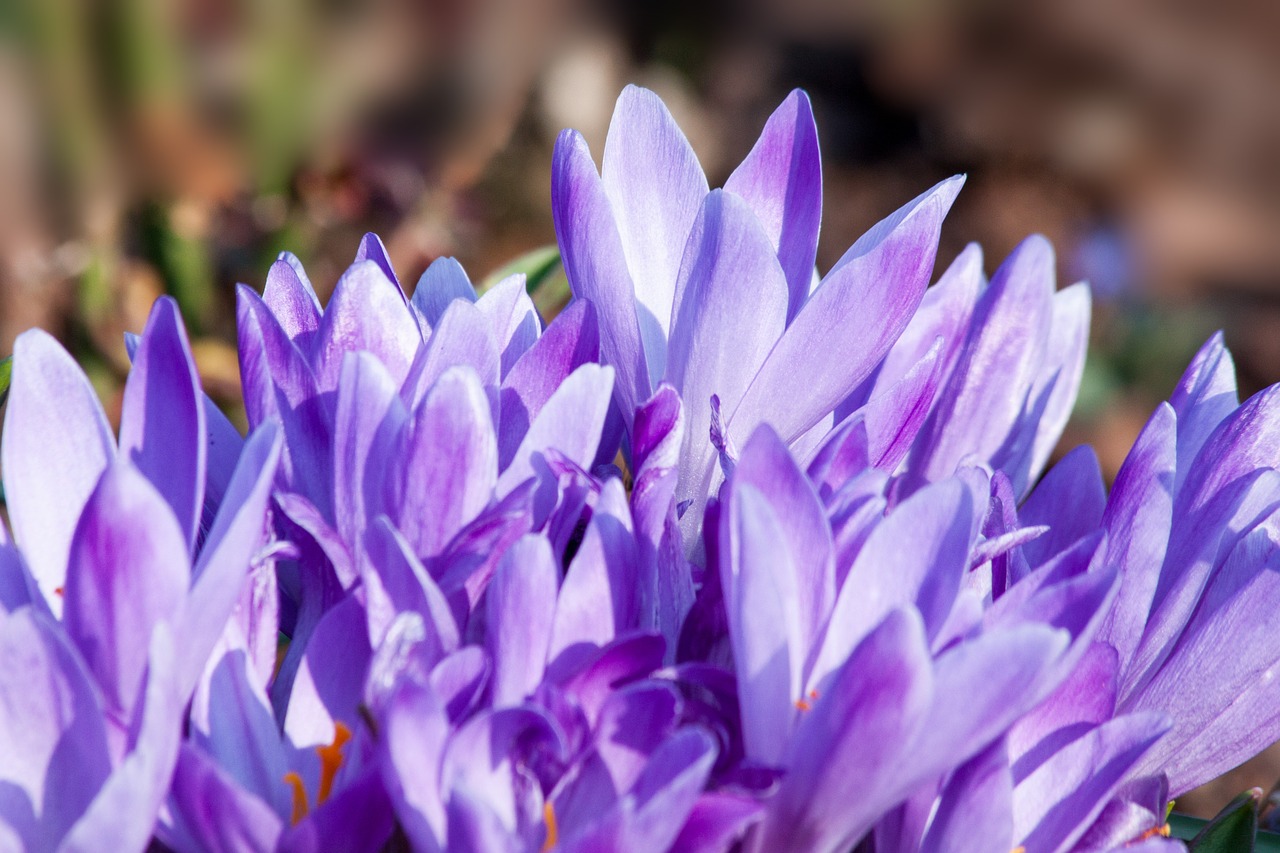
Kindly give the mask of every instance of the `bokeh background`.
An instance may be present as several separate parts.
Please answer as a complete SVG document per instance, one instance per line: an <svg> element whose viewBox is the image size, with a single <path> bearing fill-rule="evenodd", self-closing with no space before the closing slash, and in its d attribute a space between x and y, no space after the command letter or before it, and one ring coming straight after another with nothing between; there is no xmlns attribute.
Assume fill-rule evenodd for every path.
<svg viewBox="0 0 1280 853"><path fill-rule="evenodd" d="M114 417L127 367L121 332L140 330L155 296L172 292L185 312L205 386L234 416L239 405L234 335L234 284L260 286L277 251L298 253L324 299L367 230L381 234L406 287L439 255L457 256L478 283L518 254L554 242L549 203L551 150L559 128L575 126L599 153L615 97L627 81L650 86L666 99L716 185L749 149L771 108L796 85L813 97L823 149L826 206L818 264L826 269L863 230L944 176L967 171L969 181L945 227L940 266L972 240L984 245L989 273L1028 232L1044 232L1057 246L1059 283L1089 278L1095 291L1094 341L1079 405L1064 445L1093 441L1110 475L1156 402L1166 397L1191 354L1214 329L1223 328L1247 392L1280 378L1280 5L1269 0L868 0L607 0L3 0L0 4L0 356L21 330L37 324L58 334L85 365ZM1208 814L1247 784L1269 786L1280 773L1274 753L1181 805ZM554 311L554 285L541 307Z"/></svg>

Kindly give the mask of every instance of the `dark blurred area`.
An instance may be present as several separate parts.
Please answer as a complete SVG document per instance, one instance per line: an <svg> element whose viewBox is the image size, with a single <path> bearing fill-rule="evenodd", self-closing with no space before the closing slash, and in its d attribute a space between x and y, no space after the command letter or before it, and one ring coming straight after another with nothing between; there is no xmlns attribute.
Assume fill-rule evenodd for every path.
<svg viewBox="0 0 1280 853"><path fill-rule="evenodd" d="M749 149L771 108L794 86L813 97L824 155L825 213L819 262L825 270L864 229L944 176L967 171L970 180L944 230L943 265L971 240L983 243L989 273L1028 232L1044 232L1057 246L1060 283L1089 278L1095 293L1094 344L1069 442L1092 441L1111 475L1155 402L1166 397L1191 354L1215 328L1224 328L1246 392L1280 379L1280 8L1268 0L1181 2L1177 0L882 0L855 4L822 0L608 0L378 0L11 0L0 4L0 355L29 325L45 326L68 343L114 411L127 365L120 333L140 330L154 297L171 292L184 308L207 389L235 410L234 284L260 286L274 254L287 247L302 258L323 299L369 229L383 236L407 289L437 255L457 255L477 282L519 253L554 242L549 205L550 157L556 132L567 125L581 130L599 156L615 96L627 81L655 88L683 126L715 185Z"/></svg>

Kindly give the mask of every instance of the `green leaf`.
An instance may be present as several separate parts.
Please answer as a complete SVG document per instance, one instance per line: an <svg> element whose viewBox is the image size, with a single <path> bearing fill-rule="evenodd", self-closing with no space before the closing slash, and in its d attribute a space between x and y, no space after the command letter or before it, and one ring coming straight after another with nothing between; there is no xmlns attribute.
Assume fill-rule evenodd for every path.
<svg viewBox="0 0 1280 853"><path fill-rule="evenodd" d="M0 361L0 406L6 402L10 387L12 371L12 355Z"/></svg>
<svg viewBox="0 0 1280 853"><path fill-rule="evenodd" d="M526 278L526 290L531 296L552 276L560 262L560 254L557 245L549 245L538 248L518 257L489 275L483 283L482 290L487 290L498 282L514 274L524 274Z"/></svg>
<svg viewBox="0 0 1280 853"><path fill-rule="evenodd" d="M1255 850L1275 850L1269 839L1259 839L1258 828L1259 807L1263 797L1261 788L1254 788L1237 796L1212 820L1204 822L1177 815L1170 816L1170 824L1174 837L1189 839L1188 848L1195 853L1250 853ZM1191 835L1198 825L1198 831ZM1255 841L1265 841L1259 845Z"/></svg>

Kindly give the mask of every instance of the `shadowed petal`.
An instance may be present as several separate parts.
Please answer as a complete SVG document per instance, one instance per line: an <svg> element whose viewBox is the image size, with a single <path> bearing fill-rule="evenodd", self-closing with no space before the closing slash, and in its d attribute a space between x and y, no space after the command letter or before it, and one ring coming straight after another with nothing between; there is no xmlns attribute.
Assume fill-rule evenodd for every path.
<svg viewBox="0 0 1280 853"><path fill-rule="evenodd" d="M359 552L363 531L372 516L383 510L382 494L389 469L393 470L392 448L404 429L409 416L400 398L398 385L379 360L369 352L350 353L344 361L338 390L334 424L334 507L338 530L351 550Z"/></svg>
<svg viewBox="0 0 1280 853"><path fill-rule="evenodd" d="M1179 486L1204 442L1222 420L1232 413L1238 405L1238 396L1233 359L1224 344L1222 332L1217 332L1201 347L1188 366L1170 399L1179 424L1177 454L1178 461L1175 488Z"/></svg>
<svg viewBox="0 0 1280 853"><path fill-rule="evenodd" d="M546 536L530 534L519 539L503 557L492 579L487 593L488 611L486 643L493 661L493 707L519 704L541 681L547 662L555 611L559 569Z"/></svg>
<svg viewBox="0 0 1280 853"><path fill-rule="evenodd" d="M318 299L300 261L290 253L285 252L272 264L267 276L262 298L289 338L304 351L309 351L312 336L319 328L322 312Z"/></svg>
<svg viewBox="0 0 1280 853"><path fill-rule="evenodd" d="M247 850L273 850L284 824L283 819L267 804L235 783L218 764L190 745L185 743L181 748L174 774L170 803L182 829L196 843L211 853L236 853Z"/></svg>
<svg viewBox="0 0 1280 853"><path fill-rule="evenodd" d="M473 303L477 301L476 292L461 264L453 257L440 257L433 261L419 279L412 297L411 303L432 330L437 326L445 311L454 300L460 299Z"/></svg>
<svg viewBox="0 0 1280 853"><path fill-rule="evenodd" d="M6 504L16 543L21 547L33 575L54 612L61 613L62 601L53 591L64 584L72 534L84 506L110 460L115 457L115 442L96 394L70 355L49 334L34 328L20 335L15 341L12 380L7 405L0 463L3 467Z"/></svg>
<svg viewBox="0 0 1280 853"><path fill-rule="evenodd" d="M501 376L505 377L519 358L537 341L541 333L541 322L533 303L526 291L524 274L515 274L500 281L482 295L476 303L476 307L486 316L501 352Z"/></svg>
<svg viewBox="0 0 1280 853"><path fill-rule="evenodd" d="M1027 526L1045 525L1050 528L1044 535L1023 545L1023 552L1032 568L1037 567L1081 538L1097 529L1101 523L1107 500L1106 491L1096 454L1087 444L1072 450L1048 471L1018 510L1019 522Z"/></svg>
<svg viewBox="0 0 1280 853"><path fill-rule="evenodd" d="M790 294L787 322L792 320L808 296L813 277L821 215L822 193L821 162L816 128L808 95L801 90L793 90L770 117L751 151L726 181L724 188L746 199L772 241L787 279Z"/></svg>

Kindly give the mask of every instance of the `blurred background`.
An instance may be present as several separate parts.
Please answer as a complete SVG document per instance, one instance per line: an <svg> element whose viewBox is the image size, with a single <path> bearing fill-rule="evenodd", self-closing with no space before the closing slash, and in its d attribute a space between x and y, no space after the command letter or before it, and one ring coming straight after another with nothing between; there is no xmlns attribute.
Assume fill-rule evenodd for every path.
<svg viewBox="0 0 1280 853"><path fill-rule="evenodd" d="M1168 395L1191 354L1214 329L1224 328L1246 392L1280 379L1280 5L1268 0L969 0L746 0L377 0L5 0L0 3L0 357L21 330L37 324L57 334L83 362L115 418L126 365L121 332L140 330L154 297L171 292L183 307L206 388L235 416L238 388L234 335L234 284L261 286L272 258L286 247L302 259L323 300L368 230L380 233L407 288L435 256L456 255L477 282L520 253L554 242L549 205L550 158L556 132L572 125L600 152L616 94L629 81L655 88L682 124L715 186L748 151L769 112L792 87L804 87L814 100L824 157L825 205L819 264L824 270L869 226L943 177L965 171L970 179L944 229L939 270L970 240L984 245L989 273L1028 232L1044 232L1058 249L1059 282L1090 279L1095 293L1094 342L1080 401L1065 446L1091 440L1111 475L1155 403ZM1182 805L1209 813L1248 783L1268 786L1280 773L1274 757Z"/></svg>

